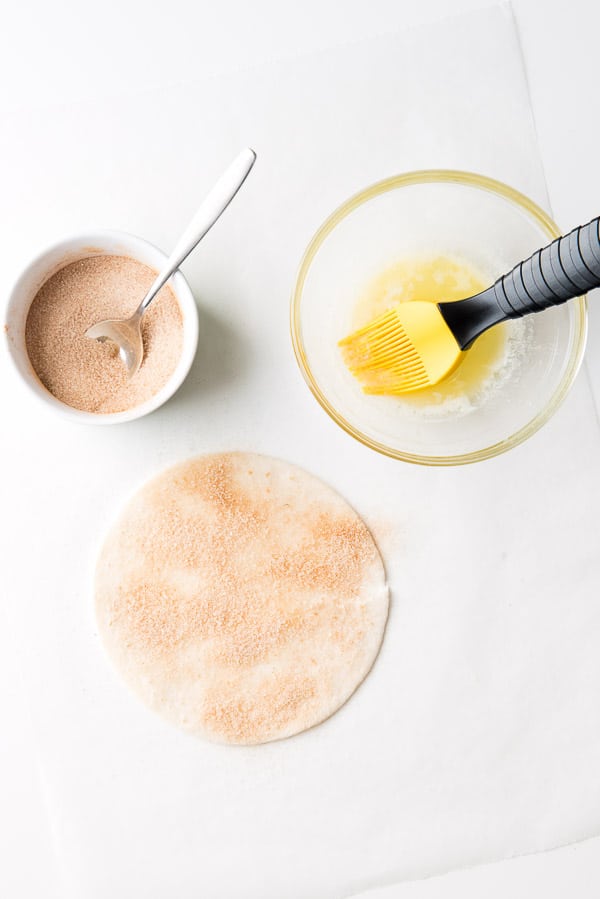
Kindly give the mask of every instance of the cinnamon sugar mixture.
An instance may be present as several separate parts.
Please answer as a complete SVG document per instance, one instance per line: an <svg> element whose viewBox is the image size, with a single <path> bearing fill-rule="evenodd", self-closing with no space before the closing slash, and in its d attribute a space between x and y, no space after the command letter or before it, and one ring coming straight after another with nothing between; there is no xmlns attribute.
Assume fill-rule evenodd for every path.
<svg viewBox="0 0 600 899"><path fill-rule="evenodd" d="M41 382L57 399L81 411L100 413L114 413L127 410L146 402L160 390L171 376L180 358L183 342L183 322L180 306L168 285L161 290L142 319L144 358L140 370L130 380L114 344L108 341L102 343L85 337L86 328L102 320L112 318L125 318L133 313L156 277L156 271L132 258L114 255L101 255L83 259L67 265L50 277L36 294L29 311L26 326L26 345L31 364Z"/></svg>
<svg viewBox="0 0 600 899"><path fill-rule="evenodd" d="M379 647L387 614L388 597L382 562L368 529L352 509L326 485L287 463L259 456L234 453L198 458L168 471L145 487L132 501L106 543L97 569L96 594L99 627L108 649L129 683L150 705L185 728L228 743L254 743L289 736L326 718L346 700L369 670Z"/></svg>

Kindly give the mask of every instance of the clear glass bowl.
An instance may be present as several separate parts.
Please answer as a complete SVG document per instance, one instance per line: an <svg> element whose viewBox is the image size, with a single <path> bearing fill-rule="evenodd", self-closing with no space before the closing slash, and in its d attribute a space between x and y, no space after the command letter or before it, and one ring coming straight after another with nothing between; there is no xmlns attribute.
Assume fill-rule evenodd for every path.
<svg viewBox="0 0 600 899"><path fill-rule="evenodd" d="M433 170L406 174L381 181L351 198L330 216L311 240L301 263L292 300L291 323L293 346L303 375L319 403L344 430L369 447L398 459L428 465L454 465L477 461L500 454L528 438L550 418L565 397L581 364L588 327L585 296L515 323L527 329L526 353L506 380L497 384L479 403L454 415L432 416L417 413L413 405L397 398L366 396L342 364L336 342L352 329L352 315L359 292L379 273L401 258L438 253L463 258L492 281L561 233L555 224L536 204L509 186L479 175L457 171Z"/></svg>

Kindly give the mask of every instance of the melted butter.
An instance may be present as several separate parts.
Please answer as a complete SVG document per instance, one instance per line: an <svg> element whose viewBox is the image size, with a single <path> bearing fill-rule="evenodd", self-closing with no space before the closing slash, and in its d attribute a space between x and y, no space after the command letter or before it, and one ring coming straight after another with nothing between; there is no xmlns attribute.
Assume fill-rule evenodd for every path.
<svg viewBox="0 0 600 899"><path fill-rule="evenodd" d="M411 301L456 301L474 295L489 286L489 281L463 260L445 256L404 258L379 274L366 288L358 299L353 314L352 329L360 328L398 304ZM505 324L500 324L481 335L467 352L463 353L458 367L445 379L435 386L402 396L402 401L408 400L418 406L463 397L474 398L485 381L489 379L501 364L506 352L507 332Z"/></svg>

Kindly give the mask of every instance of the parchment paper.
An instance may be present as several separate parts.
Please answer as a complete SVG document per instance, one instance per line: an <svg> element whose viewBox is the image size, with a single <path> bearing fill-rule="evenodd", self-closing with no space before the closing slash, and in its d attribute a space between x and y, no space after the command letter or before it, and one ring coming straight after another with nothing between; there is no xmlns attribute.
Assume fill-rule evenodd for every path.
<svg viewBox="0 0 600 899"><path fill-rule="evenodd" d="M600 831L600 615L596 504L600 483L600 435L584 375L554 420L527 444L496 460L457 470L420 469L377 456L340 431L316 405L295 367L288 334L289 298L298 261L312 233L331 210L356 190L389 174L429 166L468 168L506 180L544 204L546 196L517 37L509 8L500 6L422 28L194 85L106 102L23 111L2 128L3 293L29 258L51 240L85 227L117 227L139 233L168 250L223 165L246 143L255 146L260 161L236 203L185 267L201 310L199 358L176 399L144 421L107 429L75 426L39 409L3 366L3 499L6 527L3 595L12 622L0 641L18 641L36 727L40 766L66 896L90 899L193 899L331 899L394 879L411 878L569 842ZM179 733L132 698L111 669L96 634L90 585L96 552L109 524L132 491L165 466L192 454L232 448L269 453L302 465L337 488L367 520L380 542L390 577L393 605L382 652L371 674L350 702L326 724L291 740L255 748L222 748Z"/></svg>

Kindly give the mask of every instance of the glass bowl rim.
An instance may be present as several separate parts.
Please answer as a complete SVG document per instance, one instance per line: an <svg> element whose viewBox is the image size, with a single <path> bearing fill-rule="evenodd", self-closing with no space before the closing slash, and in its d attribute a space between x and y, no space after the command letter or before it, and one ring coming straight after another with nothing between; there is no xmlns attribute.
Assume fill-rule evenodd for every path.
<svg viewBox="0 0 600 899"><path fill-rule="evenodd" d="M449 169L425 169L392 176L381 180L354 194L330 214L311 239L300 262L291 299L290 320L292 344L298 365L311 391L325 412L347 433L364 445L386 456L403 461L428 466L450 466L467 464L495 457L522 443L540 429L552 416L563 402L571 387L582 363L587 335L587 300L585 294L573 300L576 317L574 338L563 377L547 403L530 421L510 436L481 449L457 455L429 455L403 452L373 439L345 419L328 400L313 375L303 346L301 323L301 299L306 278L313 260L324 241L339 223L361 205L387 192L408 186L433 183L457 184L494 194L510 202L514 206L526 212L551 240L562 233L552 218L537 204L524 194L501 181L473 172Z"/></svg>

